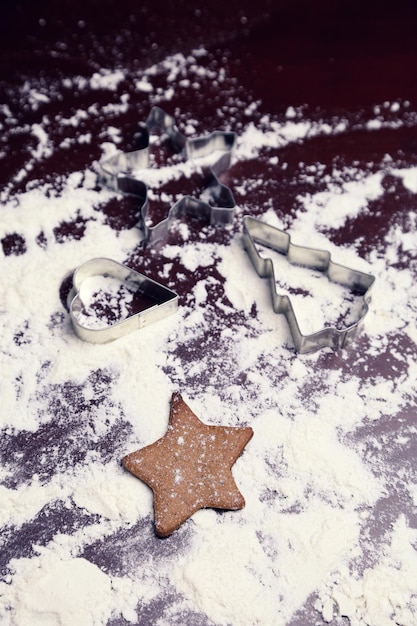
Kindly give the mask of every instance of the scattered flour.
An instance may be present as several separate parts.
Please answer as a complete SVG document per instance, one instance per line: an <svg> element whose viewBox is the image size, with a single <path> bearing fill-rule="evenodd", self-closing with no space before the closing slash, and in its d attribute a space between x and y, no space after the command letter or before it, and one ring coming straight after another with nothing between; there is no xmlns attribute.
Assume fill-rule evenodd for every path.
<svg viewBox="0 0 417 626"><path fill-rule="evenodd" d="M361 577L353 576L346 567L341 571L334 573L328 587L319 596L317 606L321 611L326 605L332 616L334 611L338 614L347 617L353 626L371 625L380 626L389 626L394 623L399 626L408 626L415 623L417 604L417 592L416 588L417 572L417 556L415 548L417 537L417 529L408 527L405 518L401 514L394 525L391 541L379 563L373 567L365 569Z"/></svg>
<svg viewBox="0 0 417 626"><path fill-rule="evenodd" d="M256 434L232 470L248 504L241 512L199 511L187 525L190 540L186 549L153 557L149 567L135 563L116 576L80 555L95 541L110 542L114 534L132 529L142 520L151 525L152 496L149 489L120 468L119 459L102 460L92 446L90 457L43 480L35 473L13 488L7 468L0 468L0 524L7 531L29 524L48 504L59 501L98 518L86 528L59 532L43 545L33 545L33 556L12 558L0 586L0 621L8 626L103 626L114 616L136 625L139 608L165 596L168 583L178 596L159 621L172 624L184 608L205 614L215 624L286 626L314 598L308 623L333 623L333 618L348 617L351 626L409 626L417 620L417 536L409 518L417 503L416 471L405 460L399 469L383 451L394 444L384 430L363 440L356 433L400 415L406 404L415 402L416 354L415 308L416 292L415 268L397 269L399 249L416 250L416 218L410 211L408 232L398 224L389 228L384 250L376 249L362 260L354 246L335 247L319 228L336 229L366 210L370 202L383 196L382 176L348 168L337 176L345 181L337 185L330 180L325 191L302 195L290 230L297 244L328 248L339 262L376 275L372 306L365 323L368 354L341 357L333 369L319 366L329 353L294 357L285 320L272 312L265 283L254 273L237 233L228 244L186 242L183 246L167 245L163 250L166 278L174 262L185 272L196 274L193 306L185 298L176 317L104 346L84 344L74 336L58 294L62 281L77 266L92 257L108 256L122 263L142 239L139 229L112 230L97 207L112 197L109 191L95 189L93 172L74 172L54 195L37 185L7 199L1 208L0 239L17 232L26 242L26 254L4 256L0 296L1 366L9 374L0 379L2 434L35 433L52 419L48 394L57 386L80 384L86 405L98 395L89 377L98 368L110 372L111 383L105 391L103 404L77 412L77 420L94 423L92 441L110 436L121 415L130 426L121 445L125 452L154 441L166 430L168 402L174 384L182 387L196 413L209 423L251 423ZM265 117L260 128L251 123L241 132L234 159L238 163L309 137L346 132L347 120L320 123L297 119L298 111L290 107L282 123ZM156 104L174 94L157 86L163 74L169 86L195 84L203 70L197 61L204 51L189 56L175 55L137 76L136 89ZM367 534L367 522L394 483L409 495L409 509L396 511L382 539ZM312 296L299 295L300 311L315 329L322 326L335 299L318 284ZM384 335L404 334L412 346L410 352L390 351L395 363L387 378L372 374L372 357L385 350ZM220 285L214 276L198 277L196 271L213 267L224 280L225 300L217 305L225 317L238 313L232 324L218 329L218 320L205 295ZM176 347L187 348L202 337L202 331L219 331L221 348L202 359L182 358ZM123 72L108 69L95 73L88 84L79 79L76 87L115 91L124 78ZM38 143L30 156L33 162L51 154L47 123L30 128ZM57 240L56 227L75 218L86 221L82 238ZM417 190L416 168L391 168L412 194ZM416 438L416 427L404 420L398 434L398 453ZM119 129L109 128L102 152L111 153L119 139ZM310 281L298 267L291 275L287 267L285 279L307 288ZM64 122L75 126L98 111L91 110ZM283 226L272 208L261 217L274 225ZM36 110L44 95L29 92L25 95ZM371 553L373 561L361 570L356 564ZM385 125L377 110L370 127ZM129 106L126 98L118 104L121 112ZM278 157L271 157L273 166L281 166ZM46 245L37 244L42 231ZM190 134L196 126L188 119ZM159 182L167 172L154 175Z"/></svg>
<svg viewBox="0 0 417 626"><path fill-rule="evenodd" d="M129 597L132 590L129 580L113 581L97 567L85 559L81 558L67 559L61 556L44 552L41 556L19 562L20 575L14 588L14 602L16 607L11 623L20 624L31 624L35 626L72 626L77 623L87 626L98 626L107 622L111 616L115 605L119 604L119 612L132 623L136 618L135 605Z"/></svg>

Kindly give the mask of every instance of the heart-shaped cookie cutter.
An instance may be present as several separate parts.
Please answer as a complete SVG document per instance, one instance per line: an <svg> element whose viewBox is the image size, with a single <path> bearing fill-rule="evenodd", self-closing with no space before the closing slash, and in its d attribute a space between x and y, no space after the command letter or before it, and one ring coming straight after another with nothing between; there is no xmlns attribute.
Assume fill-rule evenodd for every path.
<svg viewBox="0 0 417 626"><path fill-rule="evenodd" d="M84 263L75 270L73 277L73 287L68 298L70 302L69 308L72 324L75 332L80 339L93 343L105 343L119 338L133 331L147 326L175 312L178 307L178 296L175 292L150 278L109 258L94 258ZM96 276L101 276L115 278L135 292L142 294L154 304L134 314L120 320L103 328L90 328L79 321L83 308L80 292L82 285L86 280Z"/></svg>
<svg viewBox="0 0 417 626"><path fill-rule="evenodd" d="M259 276L269 280L273 308L274 312L285 316L291 331L296 351L302 354L315 351L324 347L336 349L345 347L355 335L359 326L368 311L369 292L375 280L375 276L335 263L328 251L292 244L290 234L251 216L245 216L243 222L243 240L244 246ZM282 254L287 255L289 263L302 266L323 272L331 281L347 287L363 297L363 303L356 322L341 330L334 327L327 327L308 335L304 335L301 331L289 296L277 294L275 274L272 259L262 257L256 248L256 244L263 245Z"/></svg>
<svg viewBox="0 0 417 626"><path fill-rule="evenodd" d="M140 217L139 226L143 229L146 243L153 244L166 241L172 222L182 215L205 218L213 225L224 226L232 223L236 206L232 190L220 181L220 175L229 168L236 139L235 132L215 131L203 137L188 138L178 130L174 118L159 107L153 107L150 112L146 121L147 143L143 148L130 152L120 152L100 162L100 182L112 190L137 197L140 207ZM206 182L205 191L213 203L186 194L172 205L166 218L152 226L147 225L148 205L148 192L147 185L133 174L137 170L146 170L149 166L149 134L155 127L167 135L175 151L182 154L185 160L192 160L219 153L221 154L210 168L210 176Z"/></svg>

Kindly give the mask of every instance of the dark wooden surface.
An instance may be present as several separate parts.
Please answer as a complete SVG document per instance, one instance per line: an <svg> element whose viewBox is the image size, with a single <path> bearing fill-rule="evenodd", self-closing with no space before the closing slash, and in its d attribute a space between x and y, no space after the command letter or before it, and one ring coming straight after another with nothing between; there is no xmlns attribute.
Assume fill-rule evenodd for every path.
<svg viewBox="0 0 417 626"><path fill-rule="evenodd" d="M330 175L335 164L345 168L354 164L368 174L379 170L388 153L396 167L417 166L417 126L414 119L417 105L417 3L410 1L290 2L252 1L206 2L199 11L186 2L161 2L66 0L2 2L0 9L0 104L6 104L13 113L15 125L4 125L0 135L0 189L9 200L35 181L56 187L71 172L87 168L100 157L99 139L104 127L112 124L123 129L121 150L133 149L138 122L146 116L151 100L146 94L138 94L129 79L140 70L175 53L205 47L215 68L224 67L227 78L221 89L214 88L208 78L202 78L200 91L177 90L165 107L171 112L180 111L180 122L186 121L189 111L206 132L224 125L239 133L251 120L256 126L265 114L283 121L288 107L304 107L306 120L331 120L336 116L349 122L349 132L337 135L321 136L302 143L291 143L278 152L280 160L289 164L287 170L268 171L262 158L237 163L228 174L228 184L236 188L249 177L259 176L263 183L263 192L248 190L244 198L236 190L236 200L250 206L254 215L262 215L270 197L279 197L278 216L290 226L300 194L321 189L322 181L316 181L313 187L300 175L299 164L322 163ZM408 215L416 212L416 199L398 180L387 174L384 179L385 193L371 205L367 213L347 221L344 229L324 229L327 238L337 245L354 242L360 255L366 258L381 244L391 225L404 223ZM366 334L360 339L360 349L343 359L340 354L322 353L315 365L319 382L337 368L345 374L391 378L407 375L406 363L394 355L397 350L415 360L415 345L400 334L388 338L386 346L377 356L368 354ZM82 76L88 79L101 68L122 68L126 76L114 97L115 102L123 90L137 105L130 113L91 118L86 128L63 129L59 120L94 103L111 103L112 96L99 90L65 91L57 85L66 77ZM54 146L52 155L34 164L24 177L14 178L28 161L35 141L27 125L41 123L46 115L50 121L48 132ZM409 398L397 420L368 425L356 434L354 445L365 446L405 421L415 421L415 399ZM387 528L400 509L417 525L416 514L403 489L395 491L375 511L375 528L379 518L385 519ZM53 429L31 439L30 434L8 441L1 448L3 460L25 447L35 455L55 433ZM122 221L114 201L101 208L115 230L132 227L136 220L134 204L125 198L118 206L124 209ZM376 106L401 101L401 112L384 111L384 120L399 120L402 124L369 133L365 124ZM34 111L20 97L24 83L48 90L49 100ZM156 277L163 271L164 257L145 259L143 250L134 250L127 261L139 268L144 264ZM9 542L8 556L28 554L24 544L37 541L37 526L25 528L26 535ZM93 136L90 143L77 145L69 154L59 147L66 133L88 132ZM110 546L86 547L86 556L106 567L115 557ZM229 98L245 103L260 102L248 117L240 103L229 120L217 114ZM292 621L293 626L321 623L309 602ZM18 232L2 242L4 255L26 252ZM62 224L56 238L63 237L83 228L82 223ZM415 266L415 251L405 250L399 260L399 267ZM195 277L191 273L179 288L180 298L185 298ZM221 341L214 331L213 337L201 339L195 351ZM416 452L416 441L403 455L402 464L409 464ZM145 550L154 541L146 527L141 529ZM186 347L178 347L175 358L191 358ZM69 512L65 528L78 527L83 520L72 520ZM373 450L386 463L390 452ZM55 525L53 509L47 525ZM125 540L122 531L114 544ZM225 243L232 234L221 235Z"/></svg>

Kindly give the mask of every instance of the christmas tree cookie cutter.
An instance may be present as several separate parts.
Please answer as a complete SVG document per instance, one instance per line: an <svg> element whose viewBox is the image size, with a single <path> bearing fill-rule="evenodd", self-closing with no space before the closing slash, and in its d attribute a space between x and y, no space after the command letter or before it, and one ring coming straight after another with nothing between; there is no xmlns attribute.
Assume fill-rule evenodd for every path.
<svg viewBox="0 0 417 626"><path fill-rule="evenodd" d="M92 343L100 344L115 340L135 330L143 328L176 312L178 305L178 296L175 292L150 278L111 259L105 258L95 258L87 261L76 269L73 276L73 287L68 297L70 316L75 333L80 339ZM126 285L134 292L139 293L146 301L147 307L122 319L99 328L91 327L82 322L83 302L81 296L82 285L87 279L100 276L114 278Z"/></svg>
<svg viewBox="0 0 417 626"><path fill-rule="evenodd" d="M137 197L140 207L140 220L139 225L144 231L146 243L153 244L167 239L171 223L182 215L205 218L213 225L227 225L233 222L235 202L231 189L220 181L219 176L229 168L236 139L235 133L231 132L215 131L204 137L188 138L179 131L173 117L158 107L153 107L150 112L146 121L147 141L145 147L135 151L125 153L120 152L111 157L100 162L100 181L112 190ZM179 199L170 209L166 218L153 226L147 225L147 219L149 206L148 200L147 185L132 173L149 168L149 134L155 127L167 135L175 151L181 153L185 160L196 159L218 153L222 153L210 168L210 172L204 192L212 202L187 195Z"/></svg>
<svg viewBox="0 0 417 626"><path fill-rule="evenodd" d="M335 263L328 251L292 244L290 234L251 216L245 216L243 220L243 240L244 246L259 276L268 279L271 293L273 309L275 313L284 315L288 323L293 339L296 351L301 354L312 352L324 347L330 347L336 350L347 346L355 335L359 326L368 312L369 292L375 280L375 276ZM327 327L308 335L302 333L289 296L277 293L275 274L272 259L262 257L257 250L256 244L262 245L287 256L289 263L321 271L326 275L330 281L343 285L363 297L362 306L356 321L343 329L338 329L334 327Z"/></svg>

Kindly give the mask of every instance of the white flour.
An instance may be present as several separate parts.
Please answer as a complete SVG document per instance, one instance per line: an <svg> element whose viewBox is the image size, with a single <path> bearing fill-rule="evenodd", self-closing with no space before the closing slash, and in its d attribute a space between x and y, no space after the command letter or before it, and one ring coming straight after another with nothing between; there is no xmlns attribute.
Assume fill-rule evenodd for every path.
<svg viewBox="0 0 417 626"><path fill-rule="evenodd" d="M294 243L328 249L335 261L377 276L371 305L363 330L370 347L344 367L351 353L341 353L336 367L323 370L317 364L329 351L300 358L293 353L285 319L272 313L267 285L255 274L237 233L229 243L215 244L205 240L209 229L202 229L200 242L188 242L188 228L182 225L183 244L163 247L164 268L156 279L169 278L173 262L179 262L178 284L187 272L195 274L195 285L175 316L105 346L89 345L76 339L59 298L60 283L74 268L92 257L106 256L122 263L142 239L139 229L114 231L96 208L113 196L109 191L94 189L94 171L74 172L54 195L33 182L27 190L5 200L1 208L0 239L17 232L25 239L27 253L2 257L2 279L0 287L1 368L0 391L1 402L0 425L5 436L19 431L35 433L52 419L47 390L69 382L80 385L86 402L97 398L90 374L101 367L111 374L102 403L81 409L77 419L90 428L92 441L108 434L121 416L132 425L120 447L126 453L155 440L166 431L170 393L178 385L195 413L206 423L251 424L255 435L232 471L246 500L245 510L220 514L210 510L199 511L187 524L188 544L182 551L144 556L119 575L108 572L81 555L95 541L110 541L114 534L132 529L142 520L151 528L152 495L147 487L120 468L120 458L105 460L92 449L84 461L69 468L58 463L55 475L45 480L36 472L14 487L0 486L0 525L19 528L34 519L47 505L59 501L98 518L85 527L57 533L27 557L13 558L0 588L0 623L21 626L104 625L113 617L122 616L127 623L137 624L138 610L168 591L178 596L154 624L180 624L182 611L202 612L214 625L297 624L295 614L305 609L313 595L316 620L332 623L339 616L346 616L352 626L409 626L417 623L417 532L404 512L395 513L382 538L372 537L372 519L379 501L387 497L394 482L408 492L415 513L417 494L414 469L405 462L399 467L373 463L372 455L385 447L400 451L417 437L416 425L404 421L394 442L386 430L377 441L354 440L356 431L400 414L406 405L415 402L416 356L416 283L413 269L396 269L400 249L417 249L416 218L410 211L407 230L398 223L388 229L384 249L375 249L363 259L354 246L334 246L322 229L338 229L383 195L382 179L390 167L383 171L372 173L348 166L327 179L324 191L303 194L290 228ZM348 120L321 123L297 119L298 112L290 108L281 123L264 116L258 129L252 122L241 131L234 162L256 159L264 150L272 150L271 165L286 168L273 150L313 137L348 132ZM169 99L171 93L153 85L164 74L171 90L204 79L221 81L221 75L198 66L200 53L188 58L177 55L137 76L136 88L154 104ZM329 318L341 315L344 299L340 288L319 277L311 294L297 296L297 308L308 333L320 329ZM361 374L386 347L388 335L398 333L410 338L410 352L391 354L403 372L389 377ZM219 331L221 349L202 359L181 359L176 347L198 341L204 330ZM105 69L77 88L116 90L124 73ZM31 126L38 143L25 170L52 151L47 122ZM76 216L87 221L83 238L57 241L53 229ZM256 179L238 180L234 189L239 200L236 222L251 208L245 205L246 194L258 184ZM414 195L417 190L417 169L391 168L391 172ZM284 269L286 281L307 289L311 279L300 268ZM225 300L219 301L217 310L207 303L207 295L220 287L219 273L224 280ZM46 94L23 90L34 111ZM65 121L74 125L99 113L93 108ZM262 218L283 228L271 203ZM385 127L380 108L367 125ZM107 139L117 143L120 130L109 126ZM219 311L234 323L219 327ZM204 122L187 120L190 134ZM42 248L36 241L41 230L48 244ZM11 478L6 468L0 468L2 483ZM320 174L320 163L304 176ZM127 97L113 107L129 107ZM256 304L257 317L250 314Z"/></svg>

